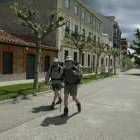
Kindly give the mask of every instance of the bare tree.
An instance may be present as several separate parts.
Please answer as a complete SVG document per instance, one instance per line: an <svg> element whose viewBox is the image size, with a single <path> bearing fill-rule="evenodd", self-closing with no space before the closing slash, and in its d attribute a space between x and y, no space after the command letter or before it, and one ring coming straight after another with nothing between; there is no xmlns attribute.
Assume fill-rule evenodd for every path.
<svg viewBox="0 0 140 140"><path fill-rule="evenodd" d="M73 42L71 43L75 45L74 46L78 49L79 53L79 63L82 64L82 54L85 48L86 49L91 48L91 36L90 32L89 34L86 38L85 32L84 34L84 30L81 34L77 32L76 34L76 32L68 33L66 31L65 35L65 39L67 39Z"/></svg>
<svg viewBox="0 0 140 140"><path fill-rule="evenodd" d="M37 12L29 7L24 9L19 7L18 3L15 3L12 7L13 10L16 17L17 16L20 20L22 25L23 25L29 28L32 32L35 37L36 41L36 51L35 68L34 81L33 88L37 90L35 91L38 91L39 83L39 68L41 52L41 45L44 38L49 34L65 24L64 18L60 15L60 17L57 12L49 15L49 22L48 22L45 24L39 23L33 20L35 17Z"/></svg>
<svg viewBox="0 0 140 140"><path fill-rule="evenodd" d="M112 52L113 48L109 46L107 46L106 52L108 56L108 72L109 76L111 71L110 70L110 59L112 55Z"/></svg>
<svg viewBox="0 0 140 140"><path fill-rule="evenodd" d="M116 60L117 56L120 56L120 49L118 48L113 48L112 52L113 58L113 63L114 73L116 76L116 64L117 58Z"/></svg>
<svg viewBox="0 0 140 140"><path fill-rule="evenodd" d="M97 56L96 68L95 73L98 74L99 69L99 65L100 57L103 52L105 52L105 48L106 48L105 44L101 43L99 43L96 45L95 46L93 49Z"/></svg>

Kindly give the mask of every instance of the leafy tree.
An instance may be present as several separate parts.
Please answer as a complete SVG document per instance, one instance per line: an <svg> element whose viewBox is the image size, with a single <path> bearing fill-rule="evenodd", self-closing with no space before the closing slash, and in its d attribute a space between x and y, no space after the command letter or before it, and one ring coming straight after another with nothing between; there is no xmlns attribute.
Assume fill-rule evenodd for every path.
<svg viewBox="0 0 140 140"><path fill-rule="evenodd" d="M36 41L36 51L35 68L34 81L33 88L37 90L35 91L38 91L39 85L39 75L40 59L42 48L41 50L41 45L44 38L49 34L65 24L64 18L60 15L59 17L58 12L53 13L49 15L49 20L46 24L38 23L38 22L34 20L37 14L37 12L29 7L25 8L24 9L19 7L18 3L14 3L14 5L12 7L13 10L16 17L17 16L20 20L22 25L23 25L29 28L32 32L35 37Z"/></svg>
<svg viewBox="0 0 140 140"><path fill-rule="evenodd" d="M134 62L136 66L137 65L139 68L140 66L140 30L138 29L136 29L135 34L135 40L132 41L134 42L130 45L130 49L134 51L133 52L129 54L130 58L134 58Z"/></svg>

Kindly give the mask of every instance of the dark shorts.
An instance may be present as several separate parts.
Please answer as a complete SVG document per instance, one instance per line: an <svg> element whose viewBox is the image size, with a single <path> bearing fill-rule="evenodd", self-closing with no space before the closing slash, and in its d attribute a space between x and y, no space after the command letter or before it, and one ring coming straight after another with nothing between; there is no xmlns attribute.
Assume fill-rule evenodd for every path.
<svg viewBox="0 0 140 140"><path fill-rule="evenodd" d="M62 84L52 84L52 87L53 91L57 90L61 90L62 86L63 88Z"/></svg>
<svg viewBox="0 0 140 140"><path fill-rule="evenodd" d="M72 96L77 96L78 86L78 84L65 84L64 89L64 94L70 95L69 94Z"/></svg>

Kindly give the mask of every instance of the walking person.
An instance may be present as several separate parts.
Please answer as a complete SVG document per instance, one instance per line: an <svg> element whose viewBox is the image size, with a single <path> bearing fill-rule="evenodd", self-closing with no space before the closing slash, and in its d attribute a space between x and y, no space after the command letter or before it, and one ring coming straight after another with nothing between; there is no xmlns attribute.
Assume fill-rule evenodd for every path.
<svg viewBox="0 0 140 140"><path fill-rule="evenodd" d="M53 57L52 64L49 69L47 73L46 74L45 81L48 82L51 77L51 83L52 83L51 85L54 92L54 95L52 103L50 106L50 109L53 110L55 105L57 104L61 104L62 101L61 96L61 89L63 86L62 87L63 83L61 82L63 82L62 78L63 70L62 66L59 65L59 63L58 58L54 58ZM58 100L56 103L56 99L58 98Z"/></svg>
<svg viewBox="0 0 140 140"><path fill-rule="evenodd" d="M71 56L67 56L65 60L65 66L63 70L64 87L64 111L62 115L60 116L63 117L67 117L68 115L68 99L69 95L72 96L73 101L75 101L78 111L79 112L81 112L81 104L77 98L77 94L79 81L82 76L82 71L79 69L78 68L74 63L74 62Z"/></svg>

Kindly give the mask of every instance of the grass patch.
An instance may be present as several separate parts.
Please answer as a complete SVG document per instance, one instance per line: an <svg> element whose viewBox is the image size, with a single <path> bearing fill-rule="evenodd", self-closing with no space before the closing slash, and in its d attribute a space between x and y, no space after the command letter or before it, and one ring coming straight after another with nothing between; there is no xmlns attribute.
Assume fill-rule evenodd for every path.
<svg viewBox="0 0 140 140"><path fill-rule="evenodd" d="M99 75L86 75L88 76L84 76L81 81L81 83L85 84L90 82L94 80L97 80L103 78Z"/></svg>
<svg viewBox="0 0 140 140"><path fill-rule="evenodd" d="M15 99L20 96L25 97L25 99L27 95L34 94L35 90L33 88L33 83L30 83L26 84L21 84L6 86L0 87L0 101L3 100L11 99ZM81 83L86 84L94 80L103 79L101 78L109 77L109 75L95 75L91 74L93 75L87 75L82 78ZM43 81L41 84L40 82L39 88L39 92L44 91L46 91L50 89L50 85L49 84L45 84Z"/></svg>
<svg viewBox="0 0 140 140"><path fill-rule="evenodd" d="M0 87L0 100L4 100L16 98L19 96L21 96L25 97L30 94L34 94L35 90L33 88L33 83L29 83L27 84L21 84L6 86ZM46 83L40 83L39 90L39 92L47 90L51 89L50 88L50 86L45 84Z"/></svg>

